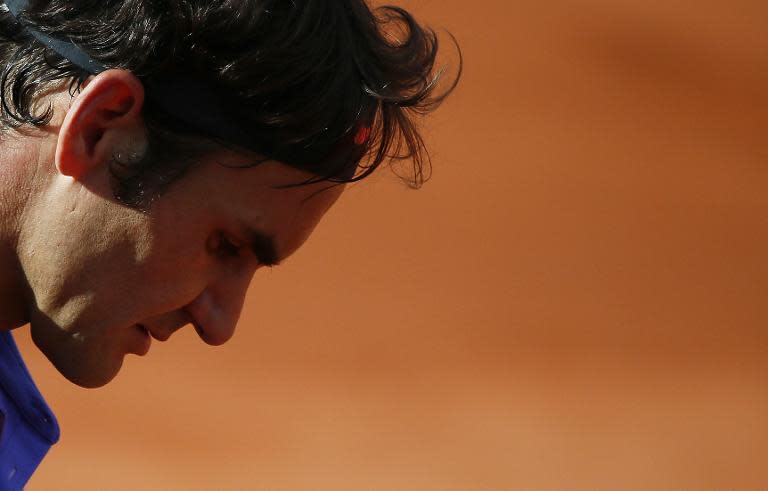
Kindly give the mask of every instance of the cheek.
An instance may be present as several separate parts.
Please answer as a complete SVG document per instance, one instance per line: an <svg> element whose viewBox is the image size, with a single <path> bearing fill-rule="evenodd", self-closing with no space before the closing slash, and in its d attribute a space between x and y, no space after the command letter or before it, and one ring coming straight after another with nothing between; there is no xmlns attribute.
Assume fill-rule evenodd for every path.
<svg viewBox="0 0 768 491"><path fill-rule="evenodd" d="M183 223L161 225L146 215L130 210L120 210L107 218L87 220L70 215L35 240L35 247L22 258L38 310L62 327L77 329L85 325L135 322L144 316L174 309L194 298L200 291L208 267L197 229Z"/></svg>
<svg viewBox="0 0 768 491"><path fill-rule="evenodd" d="M142 259L135 267L136 278L131 281L141 285L139 296L144 304L139 307L150 315L156 315L180 308L193 300L204 288L212 267L212 261L205 248L205 235L202 230L188 228L182 231L182 227L178 226L155 230L151 235L149 244L144 246Z"/></svg>
<svg viewBox="0 0 768 491"><path fill-rule="evenodd" d="M118 271L129 271L136 263L137 255L134 238L140 236L135 229L125 234L112 229L106 224L102 227L86 226L91 224L78 227L69 225L61 230L51 229L44 235L35 240L35 248L26 252L22 258L23 265L39 307L51 309L64 306L61 304L71 302L74 297L93 296L106 293L110 286L108 279Z"/></svg>

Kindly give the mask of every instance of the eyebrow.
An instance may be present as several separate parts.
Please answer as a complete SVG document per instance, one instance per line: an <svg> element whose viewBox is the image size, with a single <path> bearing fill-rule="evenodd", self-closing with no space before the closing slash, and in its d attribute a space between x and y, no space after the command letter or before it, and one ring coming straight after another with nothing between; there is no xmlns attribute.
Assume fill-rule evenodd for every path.
<svg viewBox="0 0 768 491"><path fill-rule="evenodd" d="M258 230L248 228L246 233L252 250L260 263L270 267L279 265L280 263L276 249L274 238L271 236Z"/></svg>

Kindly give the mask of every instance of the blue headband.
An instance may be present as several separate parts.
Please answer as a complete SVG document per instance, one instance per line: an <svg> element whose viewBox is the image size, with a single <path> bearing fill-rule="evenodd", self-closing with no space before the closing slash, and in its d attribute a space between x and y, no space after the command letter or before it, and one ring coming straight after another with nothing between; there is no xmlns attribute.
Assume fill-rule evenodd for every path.
<svg viewBox="0 0 768 491"><path fill-rule="evenodd" d="M92 74L97 74L107 69L107 68L95 61L71 41L66 41L54 38L44 33L29 28L25 26L27 31L40 42L50 48L82 69ZM5 0L5 4L10 12L17 20L21 11L27 8L28 0Z"/></svg>
<svg viewBox="0 0 768 491"><path fill-rule="evenodd" d="M231 118L225 117L222 111L223 106L219 92L200 81L188 78L182 81L177 78L153 82L148 80L142 81L147 88L146 94L149 99L165 112L198 131L244 147L253 149L253 139L240 129L239 125L232 122ZM27 32L43 44L88 73L95 75L109 69L95 60L72 41L52 37L29 26L24 25ZM5 2L11 14L18 20L21 11L28 7L28 0L6 0Z"/></svg>

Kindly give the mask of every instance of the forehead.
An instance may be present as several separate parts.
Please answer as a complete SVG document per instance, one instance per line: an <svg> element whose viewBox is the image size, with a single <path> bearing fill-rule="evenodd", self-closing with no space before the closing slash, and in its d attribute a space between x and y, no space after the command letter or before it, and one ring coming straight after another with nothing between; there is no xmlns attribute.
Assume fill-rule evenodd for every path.
<svg viewBox="0 0 768 491"><path fill-rule="evenodd" d="M261 162L245 159L241 156L226 155L226 158L215 158L205 164L209 175L207 181L208 186L226 192L222 197L225 204L239 209L240 213L252 220L267 220L269 215L279 215L284 216L302 212L310 213L329 207L340 195L344 186L327 181L305 184L316 176L277 161L267 161Z"/></svg>

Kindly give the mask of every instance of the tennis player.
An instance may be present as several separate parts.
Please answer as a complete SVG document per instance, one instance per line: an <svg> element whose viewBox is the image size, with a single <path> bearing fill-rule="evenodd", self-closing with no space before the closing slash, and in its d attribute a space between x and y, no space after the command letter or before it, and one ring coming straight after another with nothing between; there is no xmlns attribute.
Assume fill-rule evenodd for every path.
<svg viewBox="0 0 768 491"><path fill-rule="evenodd" d="M60 434L56 419L32 381L10 332L29 323L33 342L68 380L82 387L101 387L116 376L127 353L146 355L153 338L164 341L183 326L192 326L204 342L218 346L232 337L248 286L257 269L278 265L302 245L348 183L362 179L393 157L410 161L409 184L419 187L430 169L412 116L433 110L455 86L458 76L437 94L434 64L438 45L434 32L419 25L407 11L394 7L373 9L362 0L8 0L0 5L0 57L2 61L0 131L0 489L21 489Z"/></svg>

